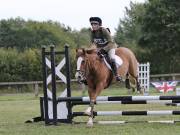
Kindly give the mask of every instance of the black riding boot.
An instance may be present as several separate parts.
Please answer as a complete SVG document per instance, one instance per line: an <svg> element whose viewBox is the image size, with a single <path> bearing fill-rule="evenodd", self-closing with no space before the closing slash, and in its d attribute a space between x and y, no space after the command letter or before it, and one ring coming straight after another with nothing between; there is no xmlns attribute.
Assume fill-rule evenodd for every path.
<svg viewBox="0 0 180 135"><path fill-rule="evenodd" d="M116 81L122 81L122 78L118 75L117 70L116 64L114 60L112 60L112 65L111 63L112 70L116 78Z"/></svg>

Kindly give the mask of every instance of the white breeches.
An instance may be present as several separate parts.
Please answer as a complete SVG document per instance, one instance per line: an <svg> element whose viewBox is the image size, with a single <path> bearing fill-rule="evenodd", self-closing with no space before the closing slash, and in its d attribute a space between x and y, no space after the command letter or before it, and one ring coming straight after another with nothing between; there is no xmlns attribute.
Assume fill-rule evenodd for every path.
<svg viewBox="0 0 180 135"><path fill-rule="evenodd" d="M109 58L115 60L116 66L119 67L123 64L123 62L121 58L119 56L115 55L115 48L112 48L114 49L110 49L108 52L108 56L111 57Z"/></svg>

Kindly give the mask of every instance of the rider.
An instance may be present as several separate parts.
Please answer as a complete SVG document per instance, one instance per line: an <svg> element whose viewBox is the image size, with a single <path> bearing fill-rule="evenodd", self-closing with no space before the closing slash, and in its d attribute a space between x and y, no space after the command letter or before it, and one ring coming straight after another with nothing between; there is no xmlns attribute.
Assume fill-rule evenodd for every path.
<svg viewBox="0 0 180 135"><path fill-rule="evenodd" d="M110 31L107 29L103 27L102 26L102 22L101 18L97 17L90 17L90 19L89 20L92 28L91 33L91 48L95 47L99 49L99 50L102 49L106 51L107 53L108 51L108 56L110 57L112 64L111 66L114 74L115 74L116 78L117 81L121 81L123 79L118 75L117 68L116 63L117 63L115 54L115 50L117 47L116 43L113 40L110 34ZM122 65L122 61L121 59L121 63Z"/></svg>

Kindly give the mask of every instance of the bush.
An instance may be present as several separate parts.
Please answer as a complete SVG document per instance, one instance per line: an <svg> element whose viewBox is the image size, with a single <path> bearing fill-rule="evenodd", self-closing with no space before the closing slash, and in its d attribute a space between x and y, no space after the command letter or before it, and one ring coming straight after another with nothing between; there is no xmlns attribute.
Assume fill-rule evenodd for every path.
<svg viewBox="0 0 180 135"><path fill-rule="evenodd" d="M0 49L0 77L1 75L0 80L1 82L20 81L27 81L38 80L42 80L41 77L41 59L40 55L38 51L34 49L29 49L23 52L19 52L15 49Z"/></svg>

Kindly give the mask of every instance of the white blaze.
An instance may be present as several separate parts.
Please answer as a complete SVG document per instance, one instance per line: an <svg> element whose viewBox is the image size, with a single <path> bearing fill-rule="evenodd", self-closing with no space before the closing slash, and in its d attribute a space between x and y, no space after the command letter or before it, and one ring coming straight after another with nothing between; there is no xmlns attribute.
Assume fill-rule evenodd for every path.
<svg viewBox="0 0 180 135"><path fill-rule="evenodd" d="M83 60L83 58L82 57L78 57L77 64L77 71L80 70L81 64Z"/></svg>
<svg viewBox="0 0 180 135"><path fill-rule="evenodd" d="M81 66L81 64L83 60L83 58L82 57L78 57L77 62L77 71L79 71ZM75 77L78 78L79 74L79 72L76 72Z"/></svg>

